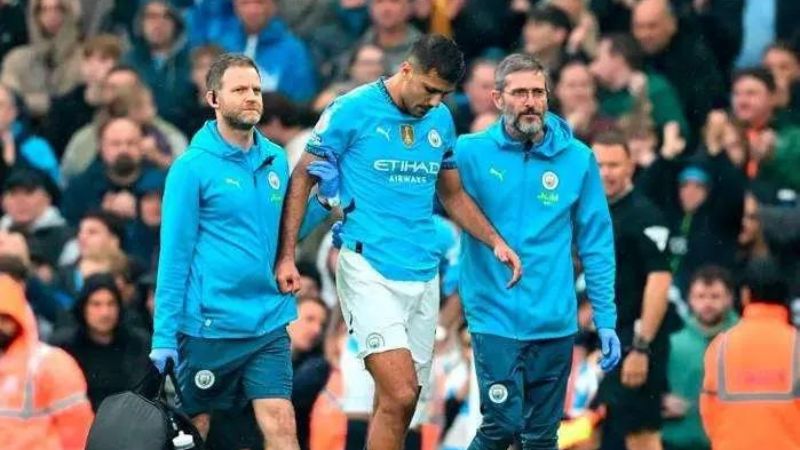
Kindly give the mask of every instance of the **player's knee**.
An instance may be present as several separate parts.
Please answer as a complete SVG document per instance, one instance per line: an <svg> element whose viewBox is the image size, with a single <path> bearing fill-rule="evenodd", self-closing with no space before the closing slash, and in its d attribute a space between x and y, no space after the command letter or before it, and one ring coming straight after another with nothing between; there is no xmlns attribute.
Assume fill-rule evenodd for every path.
<svg viewBox="0 0 800 450"><path fill-rule="evenodd" d="M416 405L418 393L418 387L411 385L403 385L389 391L383 392L379 401L379 406L388 412L394 412L405 415L410 411L413 411Z"/></svg>
<svg viewBox="0 0 800 450"><path fill-rule="evenodd" d="M267 438L271 436L275 438L295 435L295 419L294 412L290 403L286 405L274 406L267 408L260 408L256 407L256 415L259 426Z"/></svg>
<svg viewBox="0 0 800 450"><path fill-rule="evenodd" d="M481 448L491 449L504 450L510 445L521 430L521 424L503 417L495 418L487 418L485 416L483 425L479 428L478 437L482 444Z"/></svg>

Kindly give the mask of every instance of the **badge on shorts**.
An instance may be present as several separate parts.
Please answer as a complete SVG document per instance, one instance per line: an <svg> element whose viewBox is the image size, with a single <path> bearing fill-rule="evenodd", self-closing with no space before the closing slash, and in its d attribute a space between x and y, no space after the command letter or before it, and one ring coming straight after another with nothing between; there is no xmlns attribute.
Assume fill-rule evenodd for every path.
<svg viewBox="0 0 800 450"><path fill-rule="evenodd" d="M378 333L370 333L366 339L366 345L368 350L375 350L380 348L384 346L385 341L382 335Z"/></svg>
<svg viewBox="0 0 800 450"><path fill-rule="evenodd" d="M209 370L201 370L196 373L194 379L195 385L200 389L205 390L209 389L214 385L215 381L215 375Z"/></svg>
<svg viewBox="0 0 800 450"><path fill-rule="evenodd" d="M409 124L403 124L400 128L402 141L406 147L412 147L414 143L414 133L413 126Z"/></svg>
<svg viewBox="0 0 800 450"><path fill-rule="evenodd" d="M488 392L489 398L493 403L498 404L504 403L508 397L508 390L503 384L497 383L490 386Z"/></svg>
<svg viewBox="0 0 800 450"><path fill-rule="evenodd" d="M271 187L276 190L280 188L280 179L276 172L272 171L271 170L268 174L268 181Z"/></svg>

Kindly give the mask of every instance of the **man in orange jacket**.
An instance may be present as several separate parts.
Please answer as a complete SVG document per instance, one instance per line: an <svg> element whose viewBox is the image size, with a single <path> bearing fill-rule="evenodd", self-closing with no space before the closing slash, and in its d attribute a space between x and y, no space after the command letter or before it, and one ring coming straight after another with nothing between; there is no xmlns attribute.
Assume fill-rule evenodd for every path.
<svg viewBox="0 0 800 450"><path fill-rule="evenodd" d="M6 275L0 275L0 450L81 450L85 448L88 432L93 419L92 409L86 395L86 382L79 366L66 352L40 342L33 314L24 296L23 286Z"/></svg>
<svg viewBox="0 0 800 450"><path fill-rule="evenodd" d="M700 403L703 424L714 450L747 450L759 448L788 450L800 448L800 369L797 364L800 359L800 333L790 324L786 302L788 290L775 264L768 260L755 260L747 269L746 286L742 291L742 301L745 307L741 321L727 332L720 333L709 346L705 356L705 374Z"/></svg>

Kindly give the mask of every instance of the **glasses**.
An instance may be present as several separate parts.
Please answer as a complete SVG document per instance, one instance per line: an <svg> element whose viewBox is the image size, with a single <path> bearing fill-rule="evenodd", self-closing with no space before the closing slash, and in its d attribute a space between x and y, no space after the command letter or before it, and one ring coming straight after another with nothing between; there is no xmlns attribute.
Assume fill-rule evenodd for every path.
<svg viewBox="0 0 800 450"><path fill-rule="evenodd" d="M547 90L538 88L530 89L519 88L508 91L503 91L510 95L514 98L518 100L526 100L530 98L536 100L546 98Z"/></svg>

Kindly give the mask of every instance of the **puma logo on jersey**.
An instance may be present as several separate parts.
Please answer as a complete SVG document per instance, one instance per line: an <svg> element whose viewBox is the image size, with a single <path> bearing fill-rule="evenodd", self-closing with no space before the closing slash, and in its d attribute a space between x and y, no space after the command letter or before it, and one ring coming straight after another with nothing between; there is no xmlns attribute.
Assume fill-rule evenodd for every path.
<svg viewBox="0 0 800 450"><path fill-rule="evenodd" d="M504 177L505 171L500 171L496 169L492 166L489 170L489 174L498 178L501 182L504 181Z"/></svg>
<svg viewBox="0 0 800 450"><path fill-rule="evenodd" d="M384 136L388 142L391 142L390 136L388 130L382 127L376 127L376 133L380 134Z"/></svg>

